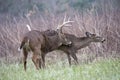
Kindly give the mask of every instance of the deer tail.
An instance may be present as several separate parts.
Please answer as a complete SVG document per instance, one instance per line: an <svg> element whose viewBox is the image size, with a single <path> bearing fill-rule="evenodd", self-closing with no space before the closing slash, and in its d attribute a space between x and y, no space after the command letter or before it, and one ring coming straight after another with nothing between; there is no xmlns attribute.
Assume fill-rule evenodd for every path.
<svg viewBox="0 0 120 80"><path fill-rule="evenodd" d="M24 42L23 40L20 46L20 49L22 49L25 44L25 40Z"/></svg>
<svg viewBox="0 0 120 80"><path fill-rule="evenodd" d="M21 43L20 48L19 46L18 51L22 51L21 50L26 43L30 41L25 37ZM31 29L30 25L27 24L26 27L27 27L30 32L31 30Z"/></svg>
<svg viewBox="0 0 120 80"><path fill-rule="evenodd" d="M26 27L27 27L30 32L31 30L31 29L30 25L27 24Z"/></svg>
<svg viewBox="0 0 120 80"><path fill-rule="evenodd" d="M29 39L26 37L25 37L22 42L20 46L20 49L22 49L25 44L28 43L29 43Z"/></svg>
<svg viewBox="0 0 120 80"><path fill-rule="evenodd" d="M22 51L21 50L25 44L29 42L28 38L26 36L21 43L20 48L19 46L18 51Z"/></svg>

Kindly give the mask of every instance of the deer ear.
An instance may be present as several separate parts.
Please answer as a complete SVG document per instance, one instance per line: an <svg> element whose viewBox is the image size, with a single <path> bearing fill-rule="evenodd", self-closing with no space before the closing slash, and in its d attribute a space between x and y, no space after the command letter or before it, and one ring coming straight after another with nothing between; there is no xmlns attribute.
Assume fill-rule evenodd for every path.
<svg viewBox="0 0 120 80"><path fill-rule="evenodd" d="M89 32L87 32L85 33L87 37L91 37L92 34Z"/></svg>

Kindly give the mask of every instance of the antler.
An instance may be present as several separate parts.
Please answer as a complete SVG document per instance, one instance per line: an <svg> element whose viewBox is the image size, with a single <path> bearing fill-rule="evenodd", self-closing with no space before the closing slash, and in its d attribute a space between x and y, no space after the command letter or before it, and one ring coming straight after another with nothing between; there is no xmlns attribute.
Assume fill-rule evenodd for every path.
<svg viewBox="0 0 120 80"><path fill-rule="evenodd" d="M58 24L57 30L61 30L60 31L62 34L62 30L63 26L73 26L70 24L68 24L73 22L75 21L70 21L70 19L69 17L67 21L66 22L66 17L65 15L63 22L63 24L59 25Z"/></svg>

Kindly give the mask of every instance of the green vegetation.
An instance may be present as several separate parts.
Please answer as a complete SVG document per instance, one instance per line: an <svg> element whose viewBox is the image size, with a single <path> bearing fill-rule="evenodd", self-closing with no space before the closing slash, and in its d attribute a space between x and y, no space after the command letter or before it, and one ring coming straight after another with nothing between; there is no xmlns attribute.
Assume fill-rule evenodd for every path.
<svg viewBox="0 0 120 80"><path fill-rule="evenodd" d="M91 63L89 64L83 64L76 66L74 66L70 67L66 65L64 67L63 65L60 61L59 63L52 65L54 64L50 65L47 65L47 67L48 68L37 71L32 63L33 62L28 62L27 69L26 73L23 69L23 65L21 64L13 64L7 65L2 63L1 65L0 63L0 80L120 80L120 60L103 60L103 61Z"/></svg>

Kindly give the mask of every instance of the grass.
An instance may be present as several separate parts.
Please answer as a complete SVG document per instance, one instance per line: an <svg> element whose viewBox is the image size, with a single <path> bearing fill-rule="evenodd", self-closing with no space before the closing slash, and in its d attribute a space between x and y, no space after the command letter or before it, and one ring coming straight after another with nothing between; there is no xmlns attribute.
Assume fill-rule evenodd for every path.
<svg viewBox="0 0 120 80"><path fill-rule="evenodd" d="M0 65L0 80L120 80L120 60L118 59L116 60L103 60L101 61L88 64L74 65L70 67L66 65L65 66L60 62L55 64L49 65L48 64L46 69L42 69L38 71L35 68L32 62L30 60L28 63L27 67L27 71L25 72L23 68L23 64L8 64L10 65L2 63Z"/></svg>

